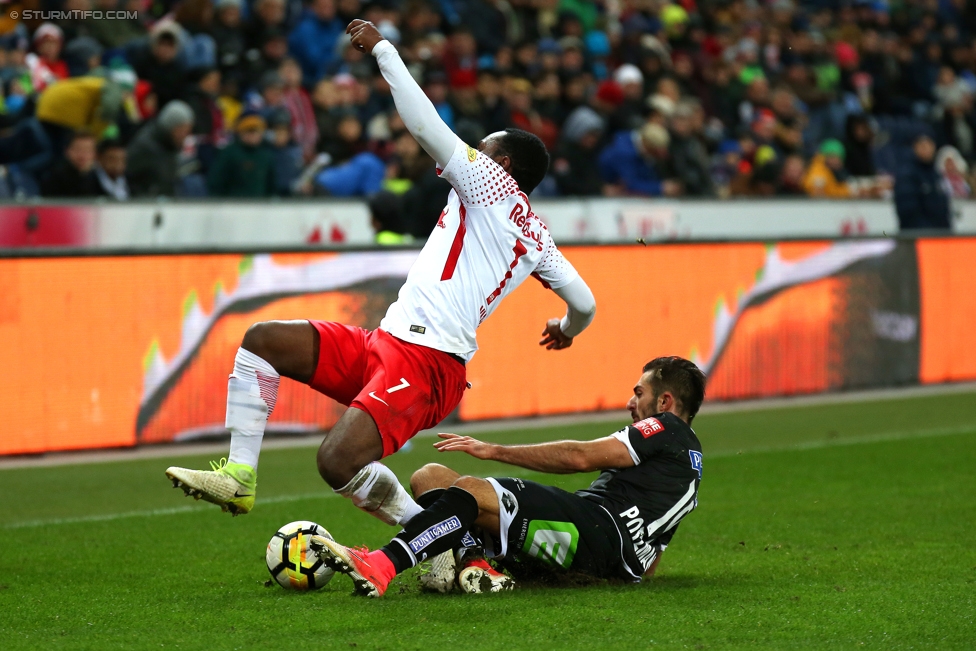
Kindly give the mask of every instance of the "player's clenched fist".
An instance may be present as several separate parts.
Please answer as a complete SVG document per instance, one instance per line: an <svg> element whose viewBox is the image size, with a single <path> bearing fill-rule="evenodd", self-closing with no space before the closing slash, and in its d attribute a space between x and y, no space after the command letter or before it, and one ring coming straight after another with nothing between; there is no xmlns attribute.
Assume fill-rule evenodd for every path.
<svg viewBox="0 0 976 651"><path fill-rule="evenodd" d="M352 44L355 48L368 54L372 53L372 51L376 44L385 39L372 22L356 19L347 26L346 33L350 35Z"/></svg>

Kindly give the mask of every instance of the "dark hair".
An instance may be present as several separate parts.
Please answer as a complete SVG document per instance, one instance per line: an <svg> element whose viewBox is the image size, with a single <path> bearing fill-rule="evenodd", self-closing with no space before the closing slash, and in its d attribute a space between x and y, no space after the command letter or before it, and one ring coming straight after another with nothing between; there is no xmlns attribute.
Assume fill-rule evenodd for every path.
<svg viewBox="0 0 976 651"><path fill-rule="evenodd" d="M670 391L676 399L678 406L687 416L689 424L698 412L704 398L705 392L706 378L704 374L695 364L688 360L677 356L657 357L645 364L643 368L644 373L655 371L650 378L650 384L656 396L665 391Z"/></svg>
<svg viewBox="0 0 976 651"><path fill-rule="evenodd" d="M499 139L499 147L495 155L507 155L511 160L511 166L509 172L518 185L521 191L528 195L541 183L548 171L550 158L545 146L541 139L535 135L523 130L512 128L507 128L503 137Z"/></svg>
<svg viewBox="0 0 976 651"><path fill-rule="evenodd" d="M173 46L178 46L178 41L176 35L169 31L164 31L159 33L154 40L154 44L161 44Z"/></svg>
<svg viewBox="0 0 976 651"><path fill-rule="evenodd" d="M97 141L96 136L90 132L86 130L77 130L70 134L66 148L71 146L75 142L79 140L87 140L89 139Z"/></svg>
<svg viewBox="0 0 976 651"><path fill-rule="evenodd" d="M368 201L371 217L379 223L380 230L401 233L405 232L402 227L403 207L402 197L384 189L370 197Z"/></svg>
<svg viewBox="0 0 976 651"><path fill-rule="evenodd" d="M111 149L121 148L124 149L125 147L122 142L118 139L105 139L98 144L97 151L98 155L101 155L107 151Z"/></svg>

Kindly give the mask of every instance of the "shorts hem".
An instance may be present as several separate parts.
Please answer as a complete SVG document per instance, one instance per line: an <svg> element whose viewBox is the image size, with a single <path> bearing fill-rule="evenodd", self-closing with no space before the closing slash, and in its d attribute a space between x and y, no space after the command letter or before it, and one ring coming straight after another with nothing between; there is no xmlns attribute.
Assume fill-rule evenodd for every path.
<svg viewBox="0 0 976 651"><path fill-rule="evenodd" d="M501 508L503 495L506 490L500 485L496 479L488 477L487 480L492 486L495 492L499 507L499 538L500 552L493 557L497 559L502 559L506 557L508 549L508 532L511 525L514 520L514 514L508 514L505 509Z"/></svg>
<svg viewBox="0 0 976 651"><path fill-rule="evenodd" d="M365 403L356 398L349 404L349 408L356 408L364 412L370 416L376 426L381 439L383 450L383 456L380 458L384 458L393 454L400 448L394 448L395 442L392 437L383 432L376 414L375 414L367 407Z"/></svg>

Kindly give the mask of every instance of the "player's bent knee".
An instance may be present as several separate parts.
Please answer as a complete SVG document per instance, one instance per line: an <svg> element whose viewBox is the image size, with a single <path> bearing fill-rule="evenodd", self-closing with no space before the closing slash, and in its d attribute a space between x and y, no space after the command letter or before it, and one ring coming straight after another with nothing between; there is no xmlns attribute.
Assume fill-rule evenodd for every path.
<svg viewBox="0 0 976 651"><path fill-rule="evenodd" d="M379 457L362 450L350 449L340 443L333 443L332 436L327 436L320 447L316 457L317 468L321 477L334 489L339 489L347 485L360 470Z"/></svg>
<svg viewBox="0 0 976 651"><path fill-rule="evenodd" d="M484 479L471 476L462 476L453 481L453 486L460 488L472 494L477 498L485 493L486 490L491 492L494 496L494 491L489 482Z"/></svg>
<svg viewBox="0 0 976 651"><path fill-rule="evenodd" d="M242 348L264 359L281 375L302 382L308 382L313 374L316 366L318 353L314 327L306 321L267 321L253 324L247 329L241 344Z"/></svg>
<svg viewBox="0 0 976 651"><path fill-rule="evenodd" d="M415 497L423 493L436 488L445 488L451 485L453 478L445 483L442 481L438 481L438 478L453 473L450 469L440 464L434 463L428 463L423 466L412 474L410 480L410 488L412 493Z"/></svg>
<svg viewBox="0 0 976 651"><path fill-rule="evenodd" d="M355 467L355 463L350 463L339 455L334 454L330 447L324 441L318 451L316 458L317 467L320 475L333 489L339 489L347 484L362 466Z"/></svg>
<svg viewBox="0 0 976 651"><path fill-rule="evenodd" d="M273 361L268 358L273 357L273 353L275 336L275 331L280 325L274 322L259 322L251 325L246 332L241 343L241 347L274 365Z"/></svg>

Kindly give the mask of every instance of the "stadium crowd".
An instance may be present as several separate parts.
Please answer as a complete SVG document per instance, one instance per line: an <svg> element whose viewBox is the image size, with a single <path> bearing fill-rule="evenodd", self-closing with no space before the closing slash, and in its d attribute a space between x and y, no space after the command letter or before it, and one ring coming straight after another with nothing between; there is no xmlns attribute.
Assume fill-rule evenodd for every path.
<svg viewBox="0 0 976 651"><path fill-rule="evenodd" d="M538 195L711 197L793 195L839 198L892 196L900 209L919 214L947 211L949 197L969 197L976 151L976 1L961 0L677 0L376 0L0 0L0 196L131 198L165 196L257 197L317 194L370 197L379 230L427 235L450 188L437 180L432 162L399 122L389 89L372 58L350 46L343 29L353 17L370 19L397 48L445 121L469 144L510 125L536 133L553 153L551 170Z"/></svg>

